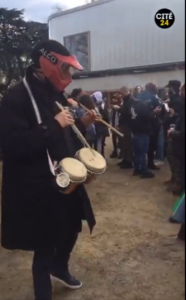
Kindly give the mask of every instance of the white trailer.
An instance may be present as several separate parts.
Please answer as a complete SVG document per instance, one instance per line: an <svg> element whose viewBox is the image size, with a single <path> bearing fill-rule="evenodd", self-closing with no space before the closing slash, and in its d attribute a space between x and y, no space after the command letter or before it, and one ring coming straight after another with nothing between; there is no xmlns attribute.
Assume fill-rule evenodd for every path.
<svg viewBox="0 0 186 300"><path fill-rule="evenodd" d="M117 90L123 85L127 85L131 87L138 85L144 86L147 82L154 82L160 87L164 86L168 80L174 79L185 80L184 62L185 60L185 38L184 27L185 17L184 10L185 4L184 0L158 0L154 1L148 0L101 0L94 3L85 5L79 7L54 14L49 17L49 37L67 45L70 49L85 65L85 72L81 74L76 74L72 84L69 88L81 87L87 91L101 90L106 91ZM168 8L175 14L175 23L171 28L165 29L158 28L154 20L156 12L163 8ZM77 46L78 40L81 45Z"/></svg>

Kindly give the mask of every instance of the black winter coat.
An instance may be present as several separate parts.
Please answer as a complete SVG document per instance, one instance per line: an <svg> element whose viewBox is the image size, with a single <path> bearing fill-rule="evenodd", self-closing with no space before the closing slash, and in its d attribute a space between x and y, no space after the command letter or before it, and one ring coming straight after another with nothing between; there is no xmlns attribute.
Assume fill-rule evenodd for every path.
<svg viewBox="0 0 186 300"><path fill-rule="evenodd" d="M95 125L96 134L97 138L104 138L109 136L109 132L107 127L102 123L100 122L96 122ZM108 110L105 108L100 107L99 110L100 116L101 114L102 119L108 123L109 123L109 119Z"/></svg>
<svg viewBox="0 0 186 300"><path fill-rule="evenodd" d="M83 184L76 191L69 195L62 194L53 184L54 177L50 171L47 156L47 148L52 160L59 161L66 157L73 156L76 151L82 147L77 138L69 126L64 131L54 118L59 111L54 101L58 101L67 106L67 102L63 95L56 92L48 85L40 82L32 74L32 69L29 69L26 77L35 99L42 119L42 124L38 125L31 101L25 88L22 81L18 84L10 89L6 97L2 100L0 110L0 135L3 157L2 192L1 198L2 202L2 222L1 231L2 246L9 249L34 250L39 247L55 247L63 242L63 236L75 231L77 232L81 231L81 219L87 219L91 232L95 224L95 220L89 199Z"/></svg>
<svg viewBox="0 0 186 300"><path fill-rule="evenodd" d="M131 117L132 119L131 109L133 104L136 100L135 101L134 97L130 94L123 99L123 104L120 109L119 127L131 127Z"/></svg>

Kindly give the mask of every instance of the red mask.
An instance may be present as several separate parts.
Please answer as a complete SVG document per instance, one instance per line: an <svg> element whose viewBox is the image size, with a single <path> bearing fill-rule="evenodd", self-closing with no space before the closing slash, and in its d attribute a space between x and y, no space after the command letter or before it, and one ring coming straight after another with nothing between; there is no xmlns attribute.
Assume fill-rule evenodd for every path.
<svg viewBox="0 0 186 300"><path fill-rule="evenodd" d="M83 69L82 67L74 56L65 56L52 52L48 52L44 49L41 49L42 56L39 59L41 71L42 71L44 75L53 85L58 91L64 91L64 90L72 81L71 67L77 70L82 71Z"/></svg>

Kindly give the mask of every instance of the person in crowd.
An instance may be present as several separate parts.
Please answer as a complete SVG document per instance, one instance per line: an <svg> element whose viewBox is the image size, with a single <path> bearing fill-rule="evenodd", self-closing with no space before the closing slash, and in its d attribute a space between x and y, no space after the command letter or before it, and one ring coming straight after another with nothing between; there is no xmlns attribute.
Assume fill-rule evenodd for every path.
<svg viewBox="0 0 186 300"><path fill-rule="evenodd" d="M81 104L90 110L95 110L95 105L93 100L89 94L88 93L82 92L79 96L77 100L78 103ZM96 138L96 133L95 126L96 125L92 124L86 129L86 136L85 136L87 141L91 147L93 147L95 138ZM78 118L80 118L87 113L84 108L77 106L79 107L75 107L75 112Z"/></svg>
<svg viewBox="0 0 186 300"><path fill-rule="evenodd" d="M151 120L151 127L149 143L148 156L148 168L152 170L159 170L159 167L155 165L154 161L155 157L155 153L157 149L158 141L159 134L161 126L160 120L159 118L160 114L154 114L152 119ZM156 85L152 83L148 83L145 87L145 91L141 93L138 95L138 99L142 101L150 101L151 106L153 110L157 107L162 107L162 106L157 95L157 89Z"/></svg>
<svg viewBox="0 0 186 300"><path fill-rule="evenodd" d="M104 156L105 156L105 150L104 152L105 146L105 138L109 136L109 132L108 128L104 124L100 122L96 122L95 125L96 133L96 137L94 141L94 149L100 153ZM99 91L93 93L92 97L94 101L96 108L97 113L102 117L102 119L109 123L109 116L108 111L105 107L103 100L103 96L101 92Z"/></svg>
<svg viewBox="0 0 186 300"><path fill-rule="evenodd" d="M180 96L180 92L181 82L178 80L171 80L166 87L167 89L168 87L169 96L169 100L167 102L169 103L169 107L173 109L174 110L176 114L180 115L182 113L183 107L183 102Z"/></svg>
<svg viewBox="0 0 186 300"><path fill-rule="evenodd" d="M180 194L181 186L181 169L179 157L180 152L178 144L172 141L173 140L168 137L167 154L167 159L169 163L171 172L171 178L163 183L167 186L168 190L176 194ZM166 133L170 128L174 128L177 120L182 114L183 113L184 105L183 97L181 95L180 97L180 92L181 82L176 80L171 80L173 81L169 81L168 85L169 89L169 99L168 103L170 108L169 115L166 120L164 124Z"/></svg>
<svg viewBox="0 0 186 300"><path fill-rule="evenodd" d="M169 102L169 90L167 89L165 89L163 93L162 100L165 104L166 103Z"/></svg>
<svg viewBox="0 0 186 300"><path fill-rule="evenodd" d="M121 156L122 160L119 164L121 169L129 169L133 168L133 152L132 137L130 123L131 125L131 109L134 99L129 90L127 87L123 86L120 91L122 97L123 103L120 109L119 126L120 131L124 134L124 138L120 138L120 142Z"/></svg>
<svg viewBox="0 0 186 300"><path fill-rule="evenodd" d="M160 102L162 108L162 112L161 113L159 116L160 128L158 139L157 148L155 152L155 157L157 161L156 165L157 164L159 164L159 165L163 164L166 156L165 157L166 153L165 151L166 143L166 138L167 140L165 133L164 127L164 123L168 113L166 109L165 105L162 99L159 98L159 102Z"/></svg>
<svg viewBox="0 0 186 300"><path fill-rule="evenodd" d="M132 92L134 98L136 98L137 99L139 94L141 94L143 90L144 89L140 86L136 86L133 90L133 94Z"/></svg>
<svg viewBox="0 0 186 300"><path fill-rule="evenodd" d="M160 109L157 105L156 107L152 109L152 106L150 101L143 101L137 100L139 101L133 101L133 104L131 108L131 126L133 137L134 162L134 176L139 176L143 179L154 178L155 175L150 171L148 170L147 163L147 155L149 147L150 134L152 129L152 121L156 116L158 114L161 112L161 107Z"/></svg>
<svg viewBox="0 0 186 300"><path fill-rule="evenodd" d="M122 99L120 94L118 93L117 93L113 95L111 105L112 110L111 111L111 125L116 128L118 128L119 124L119 120L120 110L122 103ZM119 158L119 139L118 135L113 132L112 133L112 137L113 151L110 156L110 158Z"/></svg>
<svg viewBox="0 0 186 300"><path fill-rule="evenodd" d="M69 98L72 98L73 100L77 100L77 99L82 92L82 89L80 88L75 88L77 89L73 89L71 95L69 95Z"/></svg>
<svg viewBox="0 0 186 300"><path fill-rule="evenodd" d="M175 125L175 127L170 128L168 131L168 137L171 144L172 149L174 158L173 171L175 175L174 176L175 185L172 191L173 193L177 195L181 195L185 190L185 83L181 88L180 92L180 96L183 102L182 111L178 116Z"/></svg>
<svg viewBox="0 0 186 300"><path fill-rule="evenodd" d="M7 89L5 85L4 84L0 84L0 101L2 99L5 94Z"/></svg>
<svg viewBox="0 0 186 300"><path fill-rule="evenodd" d="M68 106L67 100L62 93L72 80L70 70L71 66L79 70L83 69L75 57L70 55L69 51L57 41L49 40L37 44L31 53L32 65L27 69L26 76L22 81L10 89L1 102L0 111L0 135L3 157L3 164L1 202L2 217L1 221L1 243L4 248L11 250L18 249L28 251L34 251L33 266L32 266L35 300L52 300L52 291L51 278L60 282L65 286L73 290L81 287L82 283L70 275L68 264L70 256L82 227L82 219L87 219L91 233L95 224L95 220L90 201L85 189L84 185L80 185L70 194L63 193L55 183L54 168L54 161L58 162L67 157L72 157L83 146L70 126L75 123L84 135L88 126L95 122L95 114L92 112L74 120L68 110L60 111L56 104L56 100L64 106Z"/></svg>

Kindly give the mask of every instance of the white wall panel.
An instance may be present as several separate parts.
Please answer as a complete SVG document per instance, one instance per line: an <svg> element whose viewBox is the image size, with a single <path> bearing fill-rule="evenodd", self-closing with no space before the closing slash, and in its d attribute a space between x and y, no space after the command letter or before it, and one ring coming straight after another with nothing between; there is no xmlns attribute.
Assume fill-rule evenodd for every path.
<svg viewBox="0 0 186 300"><path fill-rule="evenodd" d="M90 31L90 45L91 71L110 69L158 64L172 62L185 61L185 44L184 21L185 17L184 12L185 4L185 0L132 0L128 1L124 0L102 0L101 5L99 2L96 4L55 14L49 18L49 32L50 38L55 39L63 43L63 37L83 32ZM154 20L155 13L162 8L168 8L174 12L176 20L174 25L168 29L161 29L156 26Z"/></svg>

